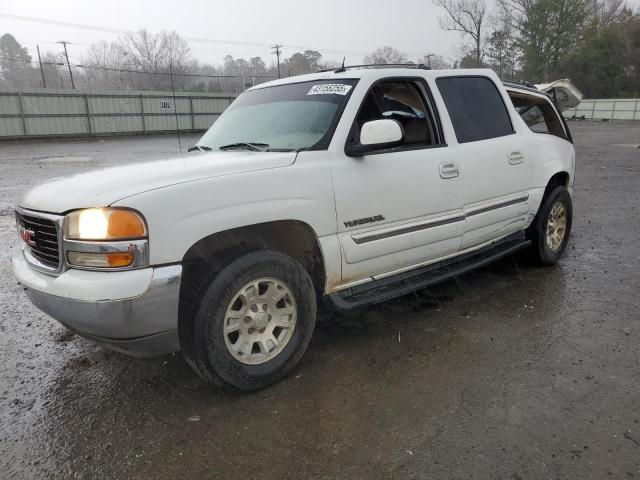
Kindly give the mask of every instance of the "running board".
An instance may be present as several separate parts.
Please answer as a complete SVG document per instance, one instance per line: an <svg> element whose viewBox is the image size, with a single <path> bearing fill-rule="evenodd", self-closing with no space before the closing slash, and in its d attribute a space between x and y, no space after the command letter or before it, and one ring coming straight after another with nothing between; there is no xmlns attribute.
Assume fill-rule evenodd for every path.
<svg viewBox="0 0 640 480"><path fill-rule="evenodd" d="M525 238L524 232L518 232L483 248L446 260L391 276L375 280L328 295L327 299L330 306L339 311L348 311L381 302L416 291L458 276L512 254L531 245L531 241Z"/></svg>

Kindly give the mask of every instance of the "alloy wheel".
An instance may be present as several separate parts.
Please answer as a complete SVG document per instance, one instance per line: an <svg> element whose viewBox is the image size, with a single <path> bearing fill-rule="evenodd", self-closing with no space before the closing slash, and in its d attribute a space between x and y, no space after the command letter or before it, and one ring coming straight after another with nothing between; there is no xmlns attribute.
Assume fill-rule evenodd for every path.
<svg viewBox="0 0 640 480"><path fill-rule="evenodd" d="M230 354L237 360L245 364L255 365L264 363L273 359L284 349L290 340L295 328L297 317L297 309L295 299L291 289L283 282L277 279L264 277L257 279L246 284L235 294L226 311L223 328L225 343Z"/></svg>

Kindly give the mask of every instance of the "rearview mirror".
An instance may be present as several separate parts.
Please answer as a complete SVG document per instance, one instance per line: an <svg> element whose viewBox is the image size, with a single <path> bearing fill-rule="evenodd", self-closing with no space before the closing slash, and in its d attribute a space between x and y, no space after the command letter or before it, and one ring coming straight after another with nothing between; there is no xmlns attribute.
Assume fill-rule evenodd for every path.
<svg viewBox="0 0 640 480"><path fill-rule="evenodd" d="M346 151L347 155L352 156L361 156L371 151L379 149L390 148L401 145L404 141L404 132L402 126L397 120L391 119L380 119L367 122L361 127L359 144L353 145L349 145Z"/></svg>

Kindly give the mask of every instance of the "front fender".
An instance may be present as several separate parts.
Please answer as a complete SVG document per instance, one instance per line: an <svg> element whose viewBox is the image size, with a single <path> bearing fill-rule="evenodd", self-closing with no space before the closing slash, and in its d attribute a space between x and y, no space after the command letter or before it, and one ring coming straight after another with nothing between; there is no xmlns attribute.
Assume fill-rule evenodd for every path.
<svg viewBox="0 0 640 480"><path fill-rule="evenodd" d="M142 193L119 201L115 205L135 208L145 216L149 230L150 261L152 265L180 262L190 247L204 237L235 228L279 220L295 220L308 224L319 238L336 233L336 220L332 185L325 152L304 152L295 164L284 168L257 171L181 183Z"/></svg>

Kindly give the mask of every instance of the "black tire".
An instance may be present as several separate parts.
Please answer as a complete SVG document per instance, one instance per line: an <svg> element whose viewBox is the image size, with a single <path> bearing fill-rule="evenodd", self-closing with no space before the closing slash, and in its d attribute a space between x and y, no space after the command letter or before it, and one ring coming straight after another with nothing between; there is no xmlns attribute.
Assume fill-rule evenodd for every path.
<svg viewBox="0 0 640 480"><path fill-rule="evenodd" d="M556 264L564 252L570 236L572 225L572 218L573 210L571 197L567 189L563 186L557 186L546 195L543 199L537 214L532 223L526 232L528 237L532 242L532 246L528 249L529 258L539 265L547 266ZM566 210L566 225L564 235L562 241L559 246L553 251L546 242L546 231L548 222L553 208L559 201Z"/></svg>
<svg viewBox="0 0 640 480"><path fill-rule="evenodd" d="M273 251L259 251L245 254L221 270L205 288L194 318L181 317L180 331L180 344L187 363L205 380L227 388L243 391L250 391L266 387L288 374L300 360L307 348L315 327L317 306L314 286L308 273L297 261L282 253ZM227 348L223 331L225 316L230 303L241 288L248 283L263 277L271 277L286 283L295 298L297 319L289 340L277 355L264 363L253 365L243 363L234 357Z"/></svg>

